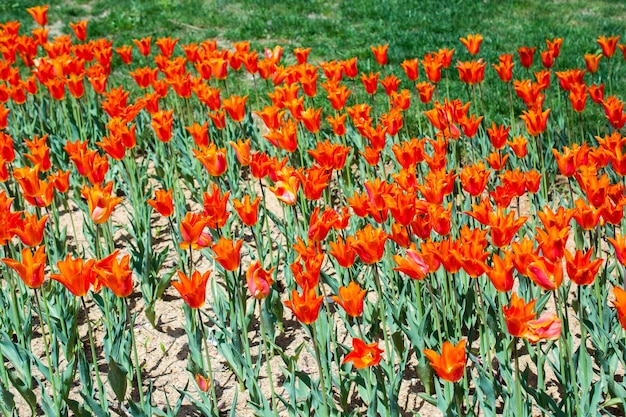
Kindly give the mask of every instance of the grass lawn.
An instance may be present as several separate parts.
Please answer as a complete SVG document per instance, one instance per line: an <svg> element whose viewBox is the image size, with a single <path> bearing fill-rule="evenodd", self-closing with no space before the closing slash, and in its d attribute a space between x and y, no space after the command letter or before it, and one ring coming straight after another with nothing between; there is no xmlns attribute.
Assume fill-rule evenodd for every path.
<svg viewBox="0 0 626 417"><path fill-rule="evenodd" d="M60 29L68 34L70 21L88 18L90 37L111 36L117 45L145 36L161 37L166 36L178 37L184 42L216 37L227 41L250 40L255 48L271 47L279 43L285 47L312 47L312 58L320 60L370 56L369 46L389 42L389 59L392 64L444 47L463 49L457 39L470 33L480 33L485 37L480 55L492 62L500 53L511 53L522 45L544 47L545 38L562 37L566 39L563 48L563 57L578 59L578 63L560 60L557 64L567 68L582 64L582 53L600 52L595 40L600 35L626 35L626 2L606 0L543 1L539 0L489 1L392 0L384 2L372 0L331 1L271 0L183 0L179 1L167 0L50 0L50 22L61 21ZM0 4L0 21L18 19L23 22L30 22L25 9L42 2L29 0L8 0Z"/></svg>

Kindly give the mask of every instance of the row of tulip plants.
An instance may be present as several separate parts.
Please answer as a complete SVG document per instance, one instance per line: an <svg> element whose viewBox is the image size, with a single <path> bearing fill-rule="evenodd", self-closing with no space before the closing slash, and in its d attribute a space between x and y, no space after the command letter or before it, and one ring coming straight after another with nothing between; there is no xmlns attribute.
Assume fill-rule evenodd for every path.
<svg viewBox="0 0 626 417"><path fill-rule="evenodd" d="M402 408L399 396L409 374L417 375L419 400L435 405L444 415L610 415L624 411L626 299L624 218L626 161L624 156L623 63L619 36L597 38L598 52L581 56L581 68L557 69L563 39L556 38L537 48L524 46L490 64L480 57L482 35L469 35L457 45L403 61L398 69L387 62L387 45L375 46L371 56L310 64L309 49L253 51L245 40L223 49L213 40L181 45L175 38L137 39L130 45L115 45L111 39L87 39L88 21L69 23L74 33L49 39L45 6L28 9L37 27L26 33L17 20L0 24L0 228L2 278L0 292L0 406L4 415L18 415L16 396L35 414L108 416L113 405L133 416L176 415L184 400L206 415L223 415L218 379L213 376L216 361L225 360L246 398L249 413L262 416L397 415L419 411ZM190 346L186 366L190 382L177 399L158 402L133 330L138 319L154 324L159 315L157 302L171 285L185 302L179 316ZM282 333L301 334L303 343L283 348L275 340ZM489 105L488 94L505 97L505 111ZM303 369L300 354L311 355L317 369Z"/></svg>

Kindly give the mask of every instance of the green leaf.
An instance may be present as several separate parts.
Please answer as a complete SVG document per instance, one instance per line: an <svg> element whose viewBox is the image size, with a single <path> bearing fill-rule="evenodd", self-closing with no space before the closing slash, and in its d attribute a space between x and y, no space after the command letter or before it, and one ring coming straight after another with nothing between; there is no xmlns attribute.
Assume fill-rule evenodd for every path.
<svg viewBox="0 0 626 417"><path fill-rule="evenodd" d="M115 394L118 401L122 402L124 401L128 383L127 378L127 371L123 370L119 365L113 358L114 357L109 357L109 372L107 377L112 388Z"/></svg>

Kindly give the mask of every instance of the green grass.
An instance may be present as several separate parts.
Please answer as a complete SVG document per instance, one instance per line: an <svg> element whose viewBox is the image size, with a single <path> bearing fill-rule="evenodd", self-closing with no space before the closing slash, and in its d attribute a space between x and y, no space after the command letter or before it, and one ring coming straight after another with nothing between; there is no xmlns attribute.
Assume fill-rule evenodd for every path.
<svg viewBox="0 0 626 417"><path fill-rule="evenodd" d="M389 61L396 66L406 58L422 57L425 53L446 47L456 49L453 62L472 59L458 39L472 33L481 33L484 39L479 56L491 64L503 53L515 53L519 46L538 46L533 70L540 70L539 51L544 50L546 38L564 37L562 52L554 67L556 71L584 66L583 54L601 52L596 40L599 35L620 35L626 43L626 2L609 0L514 0L510 1L490 0L463 1L459 0L341 0L335 1L267 0L50 0L49 20L57 32L71 33L68 22L89 18L88 34L91 38L108 37L114 40L114 45L130 44L132 39L150 36L154 39L166 36L178 37L184 43L216 38L225 46L234 41L249 40L257 50L282 44L289 63L294 60L290 53L294 47L312 47L310 60L314 62L358 56L360 72L378 69L369 50L371 45L389 43ZM492 109L500 110L509 106L490 64L487 69L484 96L487 114ZM10 0L0 5L0 21L19 19L23 22L31 22L25 9L40 2L31 0ZM455 69L450 70L452 96L470 101L471 96L459 81ZM532 74L518 65L513 73L515 78L531 78ZM624 65L619 50L616 57L617 66ZM626 78L615 80L615 85L622 85ZM113 68L121 63L116 57ZM411 88L404 82L401 88ZM421 69L420 79L425 79Z"/></svg>
<svg viewBox="0 0 626 417"><path fill-rule="evenodd" d="M188 41L216 37L227 41L250 40L256 48L281 44L287 47L310 46L318 59L368 56L370 45L389 42L390 46L389 56L392 63L398 63L408 57L422 56L426 52L442 47L462 48L457 39L470 33L481 33L485 37L482 56L491 60L501 53L512 52L520 45L545 47L545 38L565 37L564 56L573 56L572 51L580 53L598 50L595 40L599 35L626 35L626 2L606 0L544 1L539 0L489 1L391 0L384 3L376 0L312 1L290 0L281 1L263 0L181 0L118 0L51 0L50 22L62 21L67 32L69 21L90 18L89 35L94 36L112 36L117 44L128 43L131 39L150 35L154 37L170 35ZM41 2L29 0L10 0L0 5L0 19L28 21L25 9ZM579 62L560 62L566 67Z"/></svg>

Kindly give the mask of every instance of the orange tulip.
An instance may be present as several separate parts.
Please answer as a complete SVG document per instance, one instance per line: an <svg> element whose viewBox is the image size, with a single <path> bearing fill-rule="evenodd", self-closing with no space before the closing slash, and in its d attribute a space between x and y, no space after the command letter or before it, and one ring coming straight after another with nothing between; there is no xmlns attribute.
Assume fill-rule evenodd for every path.
<svg viewBox="0 0 626 417"><path fill-rule="evenodd" d="M158 139L162 142L169 142L172 137L173 110L161 110L152 115L152 120L151 124L153 128Z"/></svg>
<svg viewBox="0 0 626 417"><path fill-rule="evenodd" d="M355 368L360 369L378 365L382 358L382 353L385 351L378 347L378 343L367 344L359 338L353 338L352 341L353 350L344 357L342 364L349 362L353 362Z"/></svg>
<svg viewBox="0 0 626 417"><path fill-rule="evenodd" d="M544 258L539 258L528 265L527 272L530 279L542 288L548 291L556 290L561 285L563 278L563 272L561 262L557 261L553 263Z"/></svg>
<svg viewBox="0 0 626 417"><path fill-rule="evenodd" d="M285 306L291 309L297 320L304 324L312 324L317 320L320 308L323 301L323 296L316 296L316 292L315 289L304 288L302 297L296 290L292 290L292 299L283 302Z"/></svg>
<svg viewBox="0 0 626 417"><path fill-rule="evenodd" d="M337 242L327 242L331 248L328 253L336 259L339 265L345 268L350 268L354 263L356 255L356 252L352 246L355 239L353 236L347 236L345 244L342 238L339 235L337 238Z"/></svg>
<svg viewBox="0 0 626 417"><path fill-rule="evenodd" d="M216 244L211 247L215 254L214 259L225 269L229 271L235 271L239 267L241 258L240 253L243 244L243 240L238 240L235 244L232 240L221 237Z"/></svg>
<svg viewBox="0 0 626 417"><path fill-rule="evenodd" d="M512 297L510 307L504 306L503 309L508 331L513 336L528 339L531 343L535 343L541 340L556 340L560 336L562 328L562 323L554 313L547 312L543 314L536 320L532 320L535 316L534 310L535 300L526 304L524 300L520 298L514 293Z"/></svg>
<svg viewBox="0 0 626 417"><path fill-rule="evenodd" d="M248 288L251 294L255 299L260 300L266 298L269 294L274 281L271 275L274 269L273 267L268 271L264 270L259 262L255 260L256 261L251 262L246 273Z"/></svg>
<svg viewBox="0 0 626 417"><path fill-rule="evenodd" d="M18 236L24 245L32 247L40 245L43 240L45 225L49 215L45 215L38 220L37 215L24 212L24 219L20 219L14 227L8 230Z"/></svg>
<svg viewBox="0 0 626 417"><path fill-rule="evenodd" d="M528 328L527 323L535 317L534 308L536 300L533 300L526 304L524 298L519 298L517 294L513 292L510 304L510 306L503 306L503 310L507 327L509 334L515 337L525 337L528 332Z"/></svg>
<svg viewBox="0 0 626 417"><path fill-rule="evenodd" d="M302 64L307 62L309 53L311 52L311 48L295 48L294 50L294 54L298 63Z"/></svg>
<svg viewBox="0 0 626 417"><path fill-rule="evenodd" d="M554 63L554 56L552 51L551 50L547 50L545 51L541 51L540 54L542 64L544 68L548 69L552 67Z"/></svg>
<svg viewBox="0 0 626 417"><path fill-rule="evenodd" d="M92 258L85 262L82 258L72 259L69 253L65 259L56 263L60 273L58 274L51 274L50 278L61 283L71 292L76 296L80 297L87 294L91 285L95 280L95 274L93 270L95 262Z"/></svg>
<svg viewBox="0 0 626 417"><path fill-rule="evenodd" d="M515 219L515 212L509 212L505 217L502 208L498 208L496 213L491 213L489 216L489 221L492 243L495 246L500 248L509 245L512 239L528 218L525 216Z"/></svg>
<svg viewBox="0 0 626 417"><path fill-rule="evenodd" d="M542 133L546 128L547 120L550 112L550 108L542 112L541 109L531 109L528 111L523 111L523 115L519 117L525 122L528 133L532 136L536 136Z"/></svg>
<svg viewBox="0 0 626 417"><path fill-rule="evenodd" d="M611 96L602 101L603 107L605 111L606 118L613 127L614 129L618 130L622 128L626 123L626 113L623 112L624 107L624 103L615 96Z"/></svg>
<svg viewBox="0 0 626 417"><path fill-rule="evenodd" d="M180 294L184 301L190 308L195 309L202 307L204 305L206 297L206 286L212 271L208 270L204 273L201 274L197 269L192 274L191 278L187 277L183 272L177 270L179 281L173 281L172 284Z"/></svg>
<svg viewBox="0 0 626 417"><path fill-rule="evenodd" d="M423 350L424 354L429 360L431 365L441 379L451 382L457 382L463 377L467 360L467 356L465 347L466 343L466 339L463 339L455 346L448 341L444 342L441 355L434 351L429 349Z"/></svg>
<svg viewBox="0 0 626 417"><path fill-rule="evenodd" d="M48 21L47 17L48 5L41 6L36 6L25 9L30 14L33 19L38 25L43 27L47 25L47 21Z"/></svg>
<svg viewBox="0 0 626 417"><path fill-rule="evenodd" d="M560 49L562 45L563 39L564 38L553 38L555 39L551 40L546 39L546 45L547 49L551 51L555 59L559 57L560 53Z"/></svg>
<svg viewBox="0 0 626 417"><path fill-rule="evenodd" d="M603 56L602 54L585 54L584 57L585 62L588 72L593 73L597 72L600 60Z"/></svg>
<svg viewBox="0 0 626 417"><path fill-rule="evenodd" d="M248 97L247 95L242 97L240 96L233 95L228 98L222 99L222 106L223 108L235 122L240 122L244 120L245 114L245 105Z"/></svg>
<svg viewBox="0 0 626 417"><path fill-rule="evenodd" d="M339 295L330 297L342 307L349 316L354 317L359 317L363 312L364 298L367 292L366 290L362 290L358 283L351 281L347 287L341 286L338 290Z"/></svg>
<svg viewBox="0 0 626 417"><path fill-rule="evenodd" d="M382 66L386 65L388 61L387 55L388 51L388 44L384 44L386 45L371 46L370 48L373 53L378 64Z"/></svg>
<svg viewBox="0 0 626 417"><path fill-rule="evenodd" d="M621 325L626 330L626 291L619 287L614 287L613 291L614 291L615 300L613 303L617 311L618 318Z"/></svg>
<svg viewBox="0 0 626 417"><path fill-rule="evenodd" d="M512 80L512 72L514 64L513 61L513 54L503 54L499 56L499 64L493 64L493 67L496 71L499 77L503 82L508 83Z"/></svg>
<svg viewBox="0 0 626 417"><path fill-rule="evenodd" d="M180 224L180 228L182 240L179 246L183 249L191 248L195 250L209 246L212 240L207 226L208 220L207 218L200 214L188 212Z"/></svg>
<svg viewBox="0 0 626 417"><path fill-rule="evenodd" d="M249 166L251 161L250 148L250 138L244 141L240 139L236 142L231 141L229 142L232 147L235 151L237 158L239 162L242 167Z"/></svg>
<svg viewBox="0 0 626 417"><path fill-rule="evenodd" d="M524 158L527 154L527 147L528 141L521 135L517 135L519 136L514 137L512 141L507 141L507 143L518 159L519 158Z"/></svg>
<svg viewBox="0 0 626 417"><path fill-rule="evenodd" d="M401 63L401 67L402 67L409 80L415 82L418 78L418 64L419 60L417 59L406 59Z"/></svg>
<svg viewBox="0 0 626 417"><path fill-rule="evenodd" d="M151 43L151 37L144 37L146 38L138 39L133 39L133 41L137 47L141 55L146 56L150 55Z"/></svg>
<svg viewBox="0 0 626 417"><path fill-rule="evenodd" d="M593 251L593 247L591 247L584 256L581 250L577 250L573 256L567 249L565 252L566 264L566 268L569 278L578 285L588 285L593 282L604 260L601 258L595 259L592 263L590 259Z"/></svg>
<svg viewBox="0 0 626 417"><path fill-rule="evenodd" d="M432 83L436 84L440 82L441 78L441 71L443 64L441 60L438 56L431 54L427 54L421 62L428 80Z"/></svg>
<svg viewBox="0 0 626 417"><path fill-rule="evenodd" d="M487 170L485 164L481 161L476 164L464 167L460 174L460 179L463 189L471 195L473 196L477 196L481 195L485 188L490 176L491 171Z"/></svg>
<svg viewBox="0 0 626 417"><path fill-rule="evenodd" d="M482 35L478 34L470 34L465 38L460 38L461 43L466 47L468 51L471 55L475 55L479 52L481 43L483 39Z"/></svg>
<svg viewBox="0 0 626 417"><path fill-rule="evenodd" d="M492 256L493 266L486 271L489 279L497 291L504 292L509 292L513 287L514 282L513 271L514 266L513 263L513 256L511 252L505 251L504 254L504 259L498 255Z"/></svg>
<svg viewBox="0 0 626 417"><path fill-rule="evenodd" d="M226 148L220 148L218 149L214 143L212 143L207 147L201 148L200 150L192 149L194 155L202 164L210 175L214 177L218 177L224 174L228 167L227 168Z"/></svg>
<svg viewBox="0 0 626 417"><path fill-rule="evenodd" d="M120 57L123 63L127 65L128 65L133 62L132 61L132 45L125 45L115 49L115 50Z"/></svg>
<svg viewBox="0 0 626 417"><path fill-rule="evenodd" d="M70 22L69 24L74 33L76 37L79 41L83 42L85 41L87 36L86 31L88 23L88 22L89 21L85 20L83 21L79 21L74 23Z"/></svg>
<svg viewBox="0 0 626 417"><path fill-rule="evenodd" d="M393 258L398 266L394 270L404 273L414 280L421 280L425 278L429 272L429 267L424 260L420 252L416 248L415 244L411 244L410 248L406 252L406 259L398 255L394 255Z"/></svg>
<svg viewBox="0 0 626 417"><path fill-rule="evenodd" d="M606 36L600 36L597 40L597 42L600 46L603 52L603 55L609 59L614 55L620 36L611 36L607 38Z"/></svg>
<svg viewBox="0 0 626 417"><path fill-rule="evenodd" d="M120 262L117 258L120 250L117 250L101 260L95 262L93 269L94 273L102 280L102 284L111 290L116 296L124 298L132 294L133 289L132 272L129 268L130 255L124 255ZM94 282L95 287L100 285Z"/></svg>
<svg viewBox="0 0 626 417"><path fill-rule="evenodd" d="M536 50L536 46L531 48L526 46L521 46L517 51L519 55L521 65L526 68L530 68L532 66L533 58L534 54Z"/></svg>
<svg viewBox="0 0 626 417"><path fill-rule="evenodd" d="M484 73L486 65L482 58L477 61L474 60L469 62L458 62L456 66L459 73L460 80L465 83L469 85L477 84L483 82L484 78Z"/></svg>
<svg viewBox="0 0 626 417"><path fill-rule="evenodd" d="M383 87L384 88L387 95L390 96L392 92L397 92L399 85L401 81L399 78L392 74L387 76L380 81L380 83Z"/></svg>
<svg viewBox="0 0 626 417"><path fill-rule="evenodd" d="M213 182L210 192L203 193L203 201L204 215L207 220L207 226L211 228L222 228L226 223L231 213L227 208L227 204L230 196L230 190L222 193L219 187Z"/></svg>
<svg viewBox="0 0 626 417"><path fill-rule="evenodd" d="M269 187L270 191L272 191L278 199L288 205L295 205L297 201L297 193L300 186L301 181L299 175L295 172L289 172L281 176L274 186Z"/></svg>
<svg viewBox="0 0 626 417"><path fill-rule="evenodd" d="M123 199L122 197L113 197L111 196L113 184L112 180L103 187L99 184L97 184L93 187L83 186L81 193L82 197L87 199L90 215L95 224L101 224L106 222L114 209Z"/></svg>
<svg viewBox="0 0 626 417"><path fill-rule="evenodd" d="M618 231L613 238L607 238L613 247L615 251L616 256L618 260L622 265L626 266L626 239Z"/></svg>
<svg viewBox="0 0 626 417"><path fill-rule="evenodd" d="M433 94L435 89L435 86L426 81L422 82L418 83L417 82L416 87L420 96L420 101L423 103L429 103L432 99Z"/></svg>
<svg viewBox="0 0 626 417"><path fill-rule="evenodd" d="M580 113L584 110L587 98L587 90L585 84L573 84L571 87L569 97L572 107L575 111Z"/></svg>
<svg viewBox="0 0 626 417"><path fill-rule="evenodd" d="M242 202L237 199L233 199L233 207L237 212L243 223L249 226L253 226L257 223L258 217L258 209L260 202L260 198L258 195L251 204L249 195L245 195Z"/></svg>
<svg viewBox="0 0 626 417"><path fill-rule="evenodd" d="M39 288L42 284L45 277L44 273L46 265L46 261L45 246L40 246L33 255L29 248L24 248L21 253L21 262L8 258L3 258L2 261L8 266L15 270L26 286L30 288Z"/></svg>
<svg viewBox="0 0 626 417"><path fill-rule="evenodd" d="M536 228L537 234L536 238L543 255L551 261L549 262L555 262L563 257L566 244L569 232L569 226L561 228L554 226L552 226L545 231L539 228Z"/></svg>
<svg viewBox="0 0 626 417"><path fill-rule="evenodd" d="M368 76L365 73L361 74L360 78L363 84L367 94L371 95L375 94L377 89L378 83L378 79L380 75L380 72L374 73L370 72Z"/></svg>
<svg viewBox="0 0 626 417"><path fill-rule="evenodd" d="M173 190L155 190L155 199L153 200L151 199L147 200L147 203L160 213L163 217L168 217L172 215L174 211L172 196Z"/></svg>
<svg viewBox="0 0 626 417"><path fill-rule="evenodd" d="M320 126L322 108L315 109L313 108L308 108L303 112L301 114L301 121L304 126L310 133L315 134L319 132Z"/></svg>
<svg viewBox="0 0 626 417"><path fill-rule="evenodd" d="M509 136L510 126L503 126L505 125L498 126L492 121L492 126L487 129L488 136L491 142L495 149L502 149L505 145Z"/></svg>

